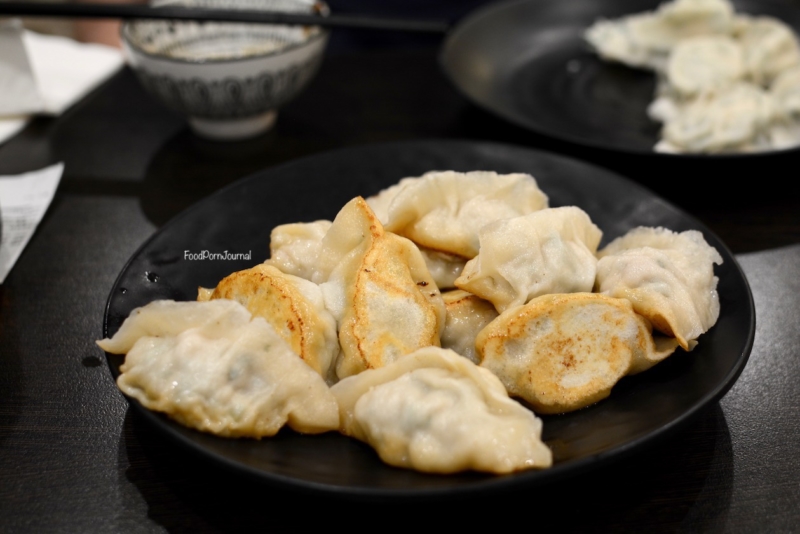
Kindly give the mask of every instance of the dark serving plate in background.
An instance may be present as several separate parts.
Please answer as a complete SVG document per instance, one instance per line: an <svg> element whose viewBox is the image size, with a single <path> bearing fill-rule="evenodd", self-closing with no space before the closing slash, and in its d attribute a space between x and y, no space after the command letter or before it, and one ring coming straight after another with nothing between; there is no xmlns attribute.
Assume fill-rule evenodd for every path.
<svg viewBox="0 0 800 534"><path fill-rule="evenodd" d="M264 440L226 439L188 429L130 399L130 404L161 431L204 457L273 484L367 498L447 496L543 484L599 466L656 441L689 420L700 409L724 395L741 373L753 344L755 313L751 292L742 271L728 248L700 222L637 184L610 172L570 158L508 145L460 141L419 141L365 146L324 153L265 170L238 181L190 207L154 234L130 259L111 290L104 319L104 335L112 336L133 309L156 299L194 300L198 286L212 287L230 272L246 268L267 259L270 230L278 224L333 218L345 202L358 195L369 196L407 176L416 176L430 170L494 170L501 173L527 172L533 175L554 206L577 205L584 209L604 232L604 243L638 225L663 226L676 231L699 229L725 260L717 269L721 310L717 324L700 338L698 347L691 353L679 352L647 372L621 380L608 399L586 409L564 415L544 417L544 438L555 454L552 469L497 476L475 473L440 476L393 468L383 464L369 446L335 433L307 437L287 430ZM184 261L184 251L203 251L236 253L252 251L252 261ZM108 355L109 368L116 379L123 356Z"/></svg>
<svg viewBox="0 0 800 534"><path fill-rule="evenodd" d="M613 19L654 9L665 0L513 0L491 4L470 14L459 22L446 38L439 55L442 69L459 91L478 106L503 119L532 132L584 147L641 155L655 156L661 159L718 160L756 159L786 153L800 153L799 149L743 154L703 155L657 153L652 149L659 139L660 124L647 117L646 110L653 98L656 82L654 73L602 60L592 52L582 37L584 31L599 18ZM775 16L800 34L800 5L786 0L732 0L737 13Z"/></svg>

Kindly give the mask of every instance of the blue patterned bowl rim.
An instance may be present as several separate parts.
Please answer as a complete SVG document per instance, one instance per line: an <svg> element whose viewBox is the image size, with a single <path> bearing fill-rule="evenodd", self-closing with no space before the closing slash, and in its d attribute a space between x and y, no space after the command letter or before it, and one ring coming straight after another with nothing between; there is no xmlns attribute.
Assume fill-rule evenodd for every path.
<svg viewBox="0 0 800 534"><path fill-rule="evenodd" d="M154 53L146 51L134 41L130 34L130 28L140 23L146 23L150 21L135 21L124 21L120 28L121 40L138 54L154 59L183 64L210 64L233 63L281 55L291 51L305 47L317 41L326 39L330 33L328 29L314 26L318 31L312 34L305 40L266 52L237 57L212 59L199 59L179 58L163 54ZM320 16L327 16L330 11L328 5L320 0L316 0L314 6L318 9ZM186 23L195 24L191 21L175 21L174 24ZM247 23L232 22L231 25L251 24ZM273 24L272 26L281 26Z"/></svg>

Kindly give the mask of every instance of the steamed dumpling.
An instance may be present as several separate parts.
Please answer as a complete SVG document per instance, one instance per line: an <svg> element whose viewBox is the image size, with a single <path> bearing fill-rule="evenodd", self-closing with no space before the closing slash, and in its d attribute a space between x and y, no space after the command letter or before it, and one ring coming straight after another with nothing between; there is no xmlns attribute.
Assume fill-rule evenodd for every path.
<svg viewBox="0 0 800 534"><path fill-rule="evenodd" d="M183 425L221 436L258 438L275 435L285 424L300 432L317 433L337 429L339 422L338 406L328 387L320 376L299 358L263 318L255 318L239 303L227 299L207 302L156 301L134 310L112 338L97 342L107 352L126 355L117 384L123 392L151 410L163 412Z"/></svg>
<svg viewBox="0 0 800 534"><path fill-rule="evenodd" d="M767 86L782 72L800 64L800 44L793 30L788 26L775 18L763 16L764 17L741 17L744 21L739 37L744 53L744 60L750 79L755 83Z"/></svg>
<svg viewBox="0 0 800 534"><path fill-rule="evenodd" d="M534 299L524 306L506 311L479 333L476 343L482 366L495 374L504 384L510 395L520 397L530 403L537 412L550 414L570 411L585 407L607 397L615 384L625 375L645 370L671 354L677 345L674 340L664 339L657 344L652 335L650 323L635 313L629 301L591 293L543 295Z"/></svg>
<svg viewBox="0 0 800 534"><path fill-rule="evenodd" d="M487 325L499 315L491 303L467 292L462 290L452 290L442 294L446 309L446 320L444 330L441 336L441 347L452 350L476 364L480 363L475 346L475 340L478 333Z"/></svg>
<svg viewBox="0 0 800 534"><path fill-rule="evenodd" d="M397 183L389 187L382 190L378 193L365 199L368 204L382 224L387 225L389 213L389 207L394 199L402 188L409 184L420 180L422 178L416 177L408 177L402 179Z"/></svg>
<svg viewBox="0 0 800 534"><path fill-rule="evenodd" d="M772 127L770 134L773 146L778 149L795 147L800 145L800 65L782 72L777 76L770 88L770 92L775 100L778 109L779 121Z"/></svg>
<svg viewBox="0 0 800 534"><path fill-rule="evenodd" d="M544 209L525 216L499 221L483 228L479 233L480 253L466 264L461 276L455 282L456 286L491 302L500 313L511 307L524 304L534 297L548 293L562 293L591 291L595 278L596 251L602 236L601 230L592 223L588 215L577 206Z"/></svg>
<svg viewBox="0 0 800 534"><path fill-rule="evenodd" d="M655 151L667 153L710 153L753 152L788 148L800 145L800 121L794 120L780 91L774 91L773 86L783 73L800 66L800 43L792 28L775 18L763 16L757 17L734 13L732 4L726 0L676 0L662 5L654 12L637 14L612 21L600 20L586 31L585 37L601 57L653 70L658 78L656 97L647 110L649 118L664 123Z"/></svg>
<svg viewBox="0 0 800 534"><path fill-rule="evenodd" d="M539 188L534 178L526 174L514 174L500 175L494 172L477 171L465 173L445 171L427 173L416 180L407 181L395 194L388 207L386 230L407 237L420 246L465 258L473 258L478 252L478 232L484 225L499 220L527 214L548 207L548 198Z"/></svg>
<svg viewBox="0 0 800 534"><path fill-rule="evenodd" d="M755 85L743 82L738 82L710 95L702 95L679 108L674 117L666 123L662 131L663 141L657 145L655 149L667 152L707 153L737 151L750 151L765 148L769 140L770 130L777 116L777 107L771 95Z"/></svg>
<svg viewBox="0 0 800 534"><path fill-rule="evenodd" d="M318 285L299 277L284 273L271 265L264 264L233 273L222 280L213 291L200 293L198 300L226 299L237 301L248 309L254 316L264 318L289 345L296 354L330 383L335 382L334 364L339 348L335 319L325 307L322 292Z"/></svg>
<svg viewBox="0 0 800 534"><path fill-rule="evenodd" d="M691 37L707 35L730 35L737 27L732 4L726 0L677 0L661 4L656 11L639 13L615 20L601 20L592 25L585 33L585 39L603 59L621 62L634 67L645 67L659 71L664 69L670 52L681 40Z"/></svg>
<svg viewBox="0 0 800 534"><path fill-rule="evenodd" d="M322 239L329 229L332 223L326 220L320 220L309 223L296 223L280 225L271 230L270 247L271 257L265 263L273 266L285 273L305 279L311 280L316 270L316 265L318 257L318 250Z"/></svg>
<svg viewBox="0 0 800 534"><path fill-rule="evenodd" d="M679 95L685 97L711 92L741 79L745 73L745 66L742 48L732 37L716 35L690 38L682 41L675 46L669 58L666 73L669 87Z"/></svg>
<svg viewBox="0 0 800 534"><path fill-rule="evenodd" d="M343 378L371 368L381 367L421 347L440 344L440 335L444 326L445 310L441 295L417 247L409 240L385 231L363 198L357 197L343 207L322 242L320 273L327 271L331 273L321 286L327 307L337 320L341 350L336 363L337 377Z"/></svg>
<svg viewBox="0 0 800 534"><path fill-rule="evenodd" d="M714 325L719 315L720 308L717 287L718 279L714 274L714 264L721 264L723 260L718 251L707 243L700 232L693 230L678 233L662 228L639 227L616 239L598 253L596 290L612 297L628 299L632 303L634 310L648 319L656 329L668 336L675 337L684 349L689 350L695 346L698 337Z"/></svg>
<svg viewBox="0 0 800 534"><path fill-rule="evenodd" d="M770 92L776 100L780 112L784 117L789 118L800 119L800 64L779 74L770 88Z"/></svg>
<svg viewBox="0 0 800 534"><path fill-rule="evenodd" d="M395 466L436 473L450 473L467 470L506 473L524 469L549 467L552 462L552 453L541 441L542 423L530 411L509 398L501 382L489 372L451 351L435 347L427 347L414 352L381 369L370 370L343 380L331 389L339 404L342 424L341 432L372 445L385 463Z"/></svg>
<svg viewBox="0 0 800 534"><path fill-rule="evenodd" d="M419 249L431 275L440 290L455 288L455 281L461 274L468 259L462 257L421 247Z"/></svg>

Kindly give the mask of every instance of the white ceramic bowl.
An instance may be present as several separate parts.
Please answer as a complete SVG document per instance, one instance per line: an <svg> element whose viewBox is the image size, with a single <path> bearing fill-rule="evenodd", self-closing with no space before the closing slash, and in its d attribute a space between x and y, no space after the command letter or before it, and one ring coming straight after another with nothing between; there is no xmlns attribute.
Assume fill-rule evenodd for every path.
<svg viewBox="0 0 800 534"><path fill-rule="evenodd" d="M257 135L271 128L277 116L277 109L297 95L313 78L322 60L329 32L321 27L311 27L212 22L170 21L139 21L124 22L121 32L123 46L130 65L147 91L170 108L187 116L190 126L201 136L223 140L241 139ZM155 5L181 5L211 8L261 10L327 14L327 5L316 0L165 0Z"/></svg>

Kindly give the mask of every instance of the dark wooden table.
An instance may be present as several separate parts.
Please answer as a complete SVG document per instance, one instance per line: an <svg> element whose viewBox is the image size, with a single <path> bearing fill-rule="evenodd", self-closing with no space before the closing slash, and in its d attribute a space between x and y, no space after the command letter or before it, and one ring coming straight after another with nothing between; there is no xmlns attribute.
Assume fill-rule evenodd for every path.
<svg viewBox="0 0 800 534"><path fill-rule="evenodd" d="M127 69L58 119L37 119L21 134L0 148L0 174L22 173L64 160L66 170L52 206L0 291L0 532L176 532L297 530L325 526L376 530L392 524L417 527L433 520L451 529L472 524L499 529L524 528L533 531L604 531L773 532L800 531L800 305L796 296L800 291L800 202L795 181L800 154L719 164L654 168L649 159L590 151L543 138L497 120L468 103L441 75L433 47L416 49L330 53L310 89L281 112L275 131L254 140L228 144L204 141L191 134L180 118L164 110L144 94ZM130 410L113 382L103 354L93 342L101 336L104 305L115 278L138 246L172 216L216 189L260 169L325 150L368 143L422 138L483 139L541 148L593 161L645 184L702 220L737 254L751 284L756 301L758 330L750 361L732 391L668 439L612 465L539 490L450 501L407 503L360 503L276 489L230 473L173 445Z"/></svg>

